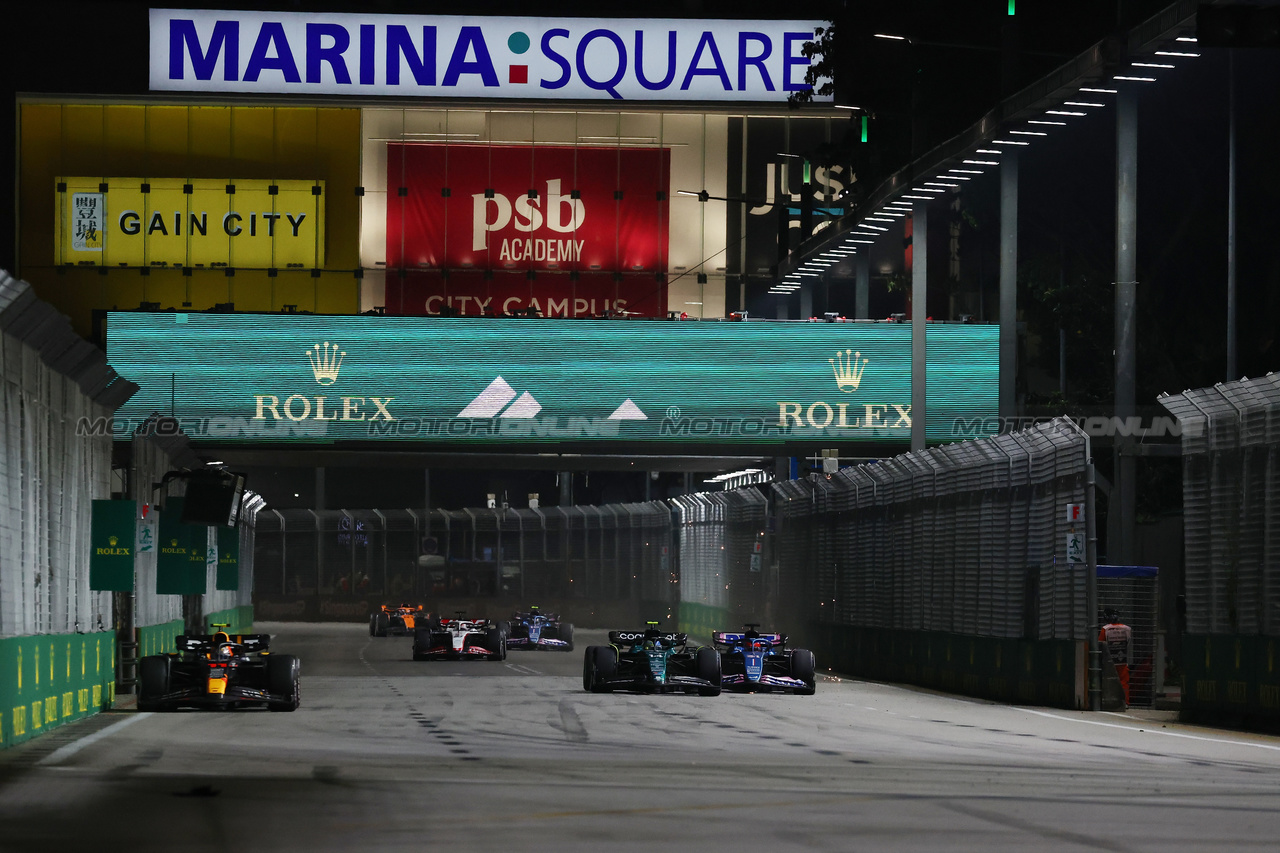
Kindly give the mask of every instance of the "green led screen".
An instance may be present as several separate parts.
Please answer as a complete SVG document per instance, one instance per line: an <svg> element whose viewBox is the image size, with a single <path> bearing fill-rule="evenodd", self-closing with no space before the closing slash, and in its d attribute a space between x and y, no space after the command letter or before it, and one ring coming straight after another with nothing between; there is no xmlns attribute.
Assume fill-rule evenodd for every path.
<svg viewBox="0 0 1280 853"><path fill-rule="evenodd" d="M818 439L910 443L910 325L882 323L679 322L111 312L108 319L108 356L116 371L142 389L118 411L112 428L117 438L127 435L153 412L177 417L184 431L198 441L311 443L411 441L463 446L533 443L773 444ZM975 437L974 424L996 417L998 326L929 324L927 438L933 442Z"/></svg>

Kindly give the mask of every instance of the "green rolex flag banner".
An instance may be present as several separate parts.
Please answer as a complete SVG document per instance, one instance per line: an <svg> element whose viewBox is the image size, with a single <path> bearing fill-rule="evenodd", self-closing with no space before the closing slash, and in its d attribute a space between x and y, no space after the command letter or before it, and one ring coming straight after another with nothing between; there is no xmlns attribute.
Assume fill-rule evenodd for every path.
<svg viewBox="0 0 1280 853"><path fill-rule="evenodd" d="M132 591L134 587L134 559L137 504L131 500L94 500L92 506L90 568L90 590Z"/></svg>
<svg viewBox="0 0 1280 853"><path fill-rule="evenodd" d="M156 593L160 595L174 594L178 595L205 594L207 587L206 576L207 526L181 523L183 498L167 498L164 509L160 514Z"/></svg>
<svg viewBox="0 0 1280 853"><path fill-rule="evenodd" d="M185 594L205 594L208 590L209 538L207 525L181 524L187 530L188 554Z"/></svg>
<svg viewBox="0 0 1280 853"><path fill-rule="evenodd" d="M220 590L238 590L239 580L240 530L236 528L217 527L217 565L215 589Z"/></svg>

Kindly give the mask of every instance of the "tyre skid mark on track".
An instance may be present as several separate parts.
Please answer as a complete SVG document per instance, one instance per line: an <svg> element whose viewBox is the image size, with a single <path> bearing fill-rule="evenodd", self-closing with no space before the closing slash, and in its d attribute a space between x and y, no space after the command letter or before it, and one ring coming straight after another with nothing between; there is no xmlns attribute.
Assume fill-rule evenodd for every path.
<svg viewBox="0 0 1280 853"><path fill-rule="evenodd" d="M1054 846L1064 842L1089 848L1120 852L1128 848L1116 845L1104 838L1039 825L1013 817L1005 812L998 812L952 801L940 800L937 805L963 815L1005 827L1025 832Z"/></svg>
<svg viewBox="0 0 1280 853"><path fill-rule="evenodd" d="M510 820L556 820L570 818L586 818L606 816L625 816L696 813L714 811L728 811L759 808L759 803L732 802L725 802L628 808L551 811L547 812L509 813L505 816ZM879 795L852 793L848 796L836 797L808 798L770 803L770 808L810 807L817 805L855 801L877 801L885 798ZM463 824L474 822L470 818L455 822ZM580 783L570 782L575 785Z"/></svg>
<svg viewBox="0 0 1280 853"><path fill-rule="evenodd" d="M585 743L589 740L589 736L574 707L571 699L567 697L559 701L559 712L562 731L569 740L578 743Z"/></svg>

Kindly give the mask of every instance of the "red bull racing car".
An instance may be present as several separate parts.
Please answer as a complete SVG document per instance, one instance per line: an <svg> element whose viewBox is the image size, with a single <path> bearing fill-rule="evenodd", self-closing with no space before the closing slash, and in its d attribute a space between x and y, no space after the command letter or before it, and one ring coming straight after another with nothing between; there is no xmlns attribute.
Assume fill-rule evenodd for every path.
<svg viewBox="0 0 1280 853"><path fill-rule="evenodd" d="M181 708L229 709L265 706L269 711L295 711L300 705L300 660L292 655L274 654L268 651L270 636L265 634L230 634L218 632L211 635L181 635L176 638L177 652L143 657L139 663L139 690L137 706L140 711L166 711Z"/></svg>
<svg viewBox="0 0 1280 853"><path fill-rule="evenodd" d="M469 620L459 616L458 618L445 620L415 628L412 653L414 661L450 659L455 660L473 658L500 660L506 659L507 647L506 639L500 627L486 619Z"/></svg>

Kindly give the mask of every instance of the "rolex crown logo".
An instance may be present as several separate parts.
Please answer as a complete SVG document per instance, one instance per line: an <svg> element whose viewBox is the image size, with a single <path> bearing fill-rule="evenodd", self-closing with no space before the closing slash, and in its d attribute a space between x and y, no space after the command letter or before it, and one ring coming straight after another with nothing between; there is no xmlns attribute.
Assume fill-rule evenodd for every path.
<svg viewBox="0 0 1280 853"><path fill-rule="evenodd" d="M114 535L108 536L109 545L113 547L117 545L118 541L118 537Z"/></svg>
<svg viewBox="0 0 1280 853"><path fill-rule="evenodd" d="M838 386L842 392L849 393L857 390L859 386L869 360L861 358L860 353L846 349L842 352L837 351L835 359L828 359L832 367Z"/></svg>
<svg viewBox="0 0 1280 853"><path fill-rule="evenodd" d="M315 379L322 386L332 385L337 380L342 361L345 356L345 351L340 351L338 345L325 341L322 349L320 344L314 345L312 349L306 352L312 368Z"/></svg>

